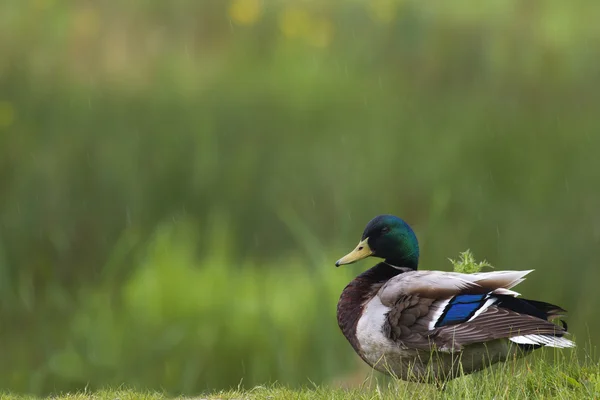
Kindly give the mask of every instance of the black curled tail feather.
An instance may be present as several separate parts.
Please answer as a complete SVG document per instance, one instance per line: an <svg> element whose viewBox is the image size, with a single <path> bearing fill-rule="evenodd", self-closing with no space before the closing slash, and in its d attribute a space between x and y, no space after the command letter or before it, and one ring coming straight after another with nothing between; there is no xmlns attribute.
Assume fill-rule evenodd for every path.
<svg viewBox="0 0 600 400"><path fill-rule="evenodd" d="M551 321L560 317L566 316L567 311L560 307L553 304L541 301L513 297L506 295L498 295L499 300L497 306L506 308L519 313L534 316L543 319L547 321ZM560 320L562 326L560 328L557 332L557 336L563 336L567 331L567 325L564 320Z"/></svg>
<svg viewBox="0 0 600 400"><path fill-rule="evenodd" d="M567 311L558 306L545 302L526 299L522 299L538 309L546 313L547 317L546 320L552 320L556 318L566 316ZM561 321L564 326L565 331L566 329L566 323L561 320Z"/></svg>

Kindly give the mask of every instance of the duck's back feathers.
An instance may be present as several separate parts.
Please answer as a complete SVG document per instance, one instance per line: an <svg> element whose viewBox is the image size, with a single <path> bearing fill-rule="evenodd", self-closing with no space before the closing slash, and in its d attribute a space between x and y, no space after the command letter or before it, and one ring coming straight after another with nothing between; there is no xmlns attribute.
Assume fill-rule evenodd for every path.
<svg viewBox="0 0 600 400"><path fill-rule="evenodd" d="M387 282L380 290L377 296L382 305L389 308L383 329L385 336L407 348L431 349L436 348L442 351L457 351L468 345L506 338L518 344L529 345L544 345L556 347L572 347L572 342L562 337L567 333L565 329L549 321L565 313L561 308L547 303L516 298L518 294L510 289L522 281L530 271L502 271L485 273L467 274L426 271L411 271L398 275Z"/></svg>
<svg viewBox="0 0 600 400"><path fill-rule="evenodd" d="M379 295L383 304L393 304L399 296L408 295L416 295L433 299L446 298L462 293L483 294L498 290L498 293L507 294L518 294L510 289L523 281L525 276L533 270L526 271L498 271L482 273L466 274L451 272L427 271L409 271L396 276L388 281L381 289Z"/></svg>
<svg viewBox="0 0 600 400"><path fill-rule="evenodd" d="M566 333L563 327L558 326L548 320L548 315L543 311L533 306L525 300L503 295L491 295L485 301L491 303L478 314L467 315L461 320L442 321L442 323L427 336L442 350L458 350L469 344L486 342L497 339L507 338L516 343L521 344L525 343L543 345L554 347L571 347L571 342L563 338ZM524 341L524 337L530 339Z"/></svg>

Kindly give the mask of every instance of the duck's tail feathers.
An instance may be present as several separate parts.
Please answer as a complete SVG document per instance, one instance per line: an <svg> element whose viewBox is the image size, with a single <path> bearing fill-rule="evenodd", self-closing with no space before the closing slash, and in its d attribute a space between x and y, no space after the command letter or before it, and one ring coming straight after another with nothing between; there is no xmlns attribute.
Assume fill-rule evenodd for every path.
<svg viewBox="0 0 600 400"><path fill-rule="evenodd" d="M498 299L497 306L509 309L516 312L533 316L549 321L551 321L557 318L566 316L567 311L556 305L540 301L521 298L515 298L514 296L496 295Z"/></svg>
<svg viewBox="0 0 600 400"><path fill-rule="evenodd" d="M547 319L552 320L557 318L566 316L567 311L560 307L553 304L548 303L540 301L532 300L527 299L526 301L533 306L547 314ZM566 323L564 327L566 331Z"/></svg>
<svg viewBox="0 0 600 400"><path fill-rule="evenodd" d="M524 335L511 337L509 340L520 345L524 345L527 347L533 346L533 348L544 346L552 347L557 348L571 348L576 346L574 342L561 336L546 335L532 334Z"/></svg>
<svg viewBox="0 0 600 400"><path fill-rule="evenodd" d="M544 346L559 348L571 348L576 346L574 342L563 336L568 335L566 321L560 320L562 327L557 327L555 334L530 334L511 337L510 341L518 344L522 347L535 349ZM538 317L545 317L546 320L551 321L560 317L566 316L567 311L560 307L549 303L535 300L521 299L521 302L525 302L539 312ZM535 315L530 308L528 314ZM523 308L521 311L525 311Z"/></svg>

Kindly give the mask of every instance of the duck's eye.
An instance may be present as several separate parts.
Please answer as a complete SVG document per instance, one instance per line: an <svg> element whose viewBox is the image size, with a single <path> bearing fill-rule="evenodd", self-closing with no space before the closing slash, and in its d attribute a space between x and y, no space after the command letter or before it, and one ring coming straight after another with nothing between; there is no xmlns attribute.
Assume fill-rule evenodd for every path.
<svg viewBox="0 0 600 400"><path fill-rule="evenodd" d="M382 231L380 232L384 234L389 232L390 230L390 228L388 227L384 227L380 230Z"/></svg>

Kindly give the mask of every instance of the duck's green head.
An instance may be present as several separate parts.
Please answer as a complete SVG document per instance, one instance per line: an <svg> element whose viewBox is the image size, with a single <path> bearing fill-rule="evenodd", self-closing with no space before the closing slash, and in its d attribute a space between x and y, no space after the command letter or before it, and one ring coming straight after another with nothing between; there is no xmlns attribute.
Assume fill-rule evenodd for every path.
<svg viewBox="0 0 600 400"><path fill-rule="evenodd" d="M351 252L337 261L336 266L353 263L370 256L373 256L385 259L385 262L394 266L411 268L416 270L418 265L419 251L418 241L414 232L406 222L396 216L390 215L379 215L370 221L367 225L360 241L356 248Z"/></svg>

